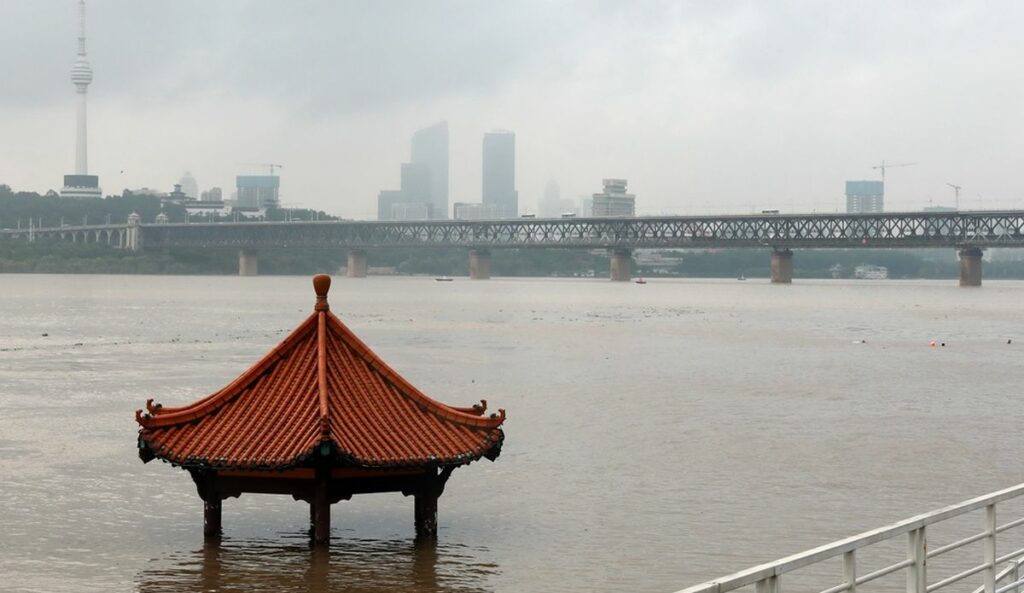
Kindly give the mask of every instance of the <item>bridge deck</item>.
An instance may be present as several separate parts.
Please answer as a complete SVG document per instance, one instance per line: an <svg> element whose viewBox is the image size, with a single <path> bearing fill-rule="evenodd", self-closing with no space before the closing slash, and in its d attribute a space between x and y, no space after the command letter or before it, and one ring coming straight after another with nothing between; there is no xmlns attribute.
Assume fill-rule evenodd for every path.
<svg viewBox="0 0 1024 593"><path fill-rule="evenodd" d="M481 221L358 221L141 224L142 248L204 247L247 248L299 247L304 248L442 247L495 248L726 248L730 247L831 248L1006 247L1024 247L1024 210L933 213L740 215L607 218L516 219ZM0 237L56 237L126 228L124 224L81 227L0 230Z"/></svg>

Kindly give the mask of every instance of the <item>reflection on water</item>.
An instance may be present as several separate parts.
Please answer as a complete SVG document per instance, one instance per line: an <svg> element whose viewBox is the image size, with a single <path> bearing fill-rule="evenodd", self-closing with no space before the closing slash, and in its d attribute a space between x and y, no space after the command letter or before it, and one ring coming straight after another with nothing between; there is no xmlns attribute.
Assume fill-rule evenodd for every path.
<svg viewBox="0 0 1024 593"><path fill-rule="evenodd" d="M428 542L420 543L409 540L335 540L330 549L310 548L307 533L284 535L274 540L224 540L207 544L198 550L155 559L136 578L136 588L144 593L300 591L320 592L344 590L349 592L480 593L491 591L486 585L487 580L498 573L497 564L480 560L491 555L485 550Z"/></svg>

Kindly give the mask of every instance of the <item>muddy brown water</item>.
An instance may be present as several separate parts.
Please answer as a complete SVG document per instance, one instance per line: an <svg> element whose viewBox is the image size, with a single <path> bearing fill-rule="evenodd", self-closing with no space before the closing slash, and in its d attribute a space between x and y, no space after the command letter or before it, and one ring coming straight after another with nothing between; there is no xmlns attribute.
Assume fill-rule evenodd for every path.
<svg viewBox="0 0 1024 593"><path fill-rule="evenodd" d="M432 397L460 406L484 399L509 411L502 457L456 470L439 505L440 541L428 549L413 545L412 501L399 495L365 495L334 506L331 550L310 551L306 539L307 507L286 497L243 495L224 504L225 537L219 547L203 546L201 504L187 473L158 462L143 465L136 456L133 412L151 397L170 406L190 402L226 384L275 344L311 310L314 298L308 277L238 278L0 275L0 591L430 591L471 592L567 591L667 592L936 507L1023 481L1019 402L1024 351L1023 283L988 281L982 289L959 289L953 281L797 281L789 287L759 281L651 280L644 286L599 280L507 279L437 283L431 278L334 279L331 308L395 368Z"/></svg>

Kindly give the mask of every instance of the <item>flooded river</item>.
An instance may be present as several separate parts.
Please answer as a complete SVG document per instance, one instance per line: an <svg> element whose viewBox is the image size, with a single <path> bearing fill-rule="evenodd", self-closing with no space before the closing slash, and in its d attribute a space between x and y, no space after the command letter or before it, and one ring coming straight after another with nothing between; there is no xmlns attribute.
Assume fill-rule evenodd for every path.
<svg viewBox="0 0 1024 593"><path fill-rule="evenodd" d="M217 548L202 545L202 504L186 471L137 459L134 411L151 397L167 405L185 404L220 388L258 359L311 311L315 299L308 277L144 277L0 275L0 591L150 591L667 592L919 512L1023 481L1018 406L1024 351L1024 283L988 281L982 289L959 289L954 281L797 281L791 286L772 286L763 281L651 280L645 286L596 280L500 279L439 283L430 278L336 278L330 297L333 311L399 372L433 398L464 407L482 399L509 412L502 456L456 470L439 502L440 537L436 547L413 546L413 501L398 494L360 496L333 506L332 548L314 553L307 544L308 507L285 496L247 495L224 503L224 540Z"/></svg>

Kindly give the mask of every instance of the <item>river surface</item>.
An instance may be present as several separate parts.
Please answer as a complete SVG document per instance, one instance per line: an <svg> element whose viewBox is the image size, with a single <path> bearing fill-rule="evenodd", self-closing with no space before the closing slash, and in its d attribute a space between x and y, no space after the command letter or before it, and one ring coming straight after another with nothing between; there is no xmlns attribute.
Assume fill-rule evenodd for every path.
<svg viewBox="0 0 1024 593"><path fill-rule="evenodd" d="M439 543L427 548L413 546L413 501L396 494L358 496L334 506L330 551L310 552L307 541L308 508L286 496L248 495L224 503L224 539L220 546L202 545L202 504L186 472L157 461L145 465L137 458L134 413L149 397L170 406L191 402L225 385L273 346L311 311L315 296L306 277L180 277L0 275L0 591L151 591L668 592L898 519L1024 481L1019 403L1024 351L1024 283L987 281L982 289L960 289L954 281L800 281L779 287L760 280L652 280L646 285L563 279L499 279L439 283L430 278L334 278L331 309L395 368L433 398L464 407L482 399L509 412L502 456L456 470L439 502Z"/></svg>

